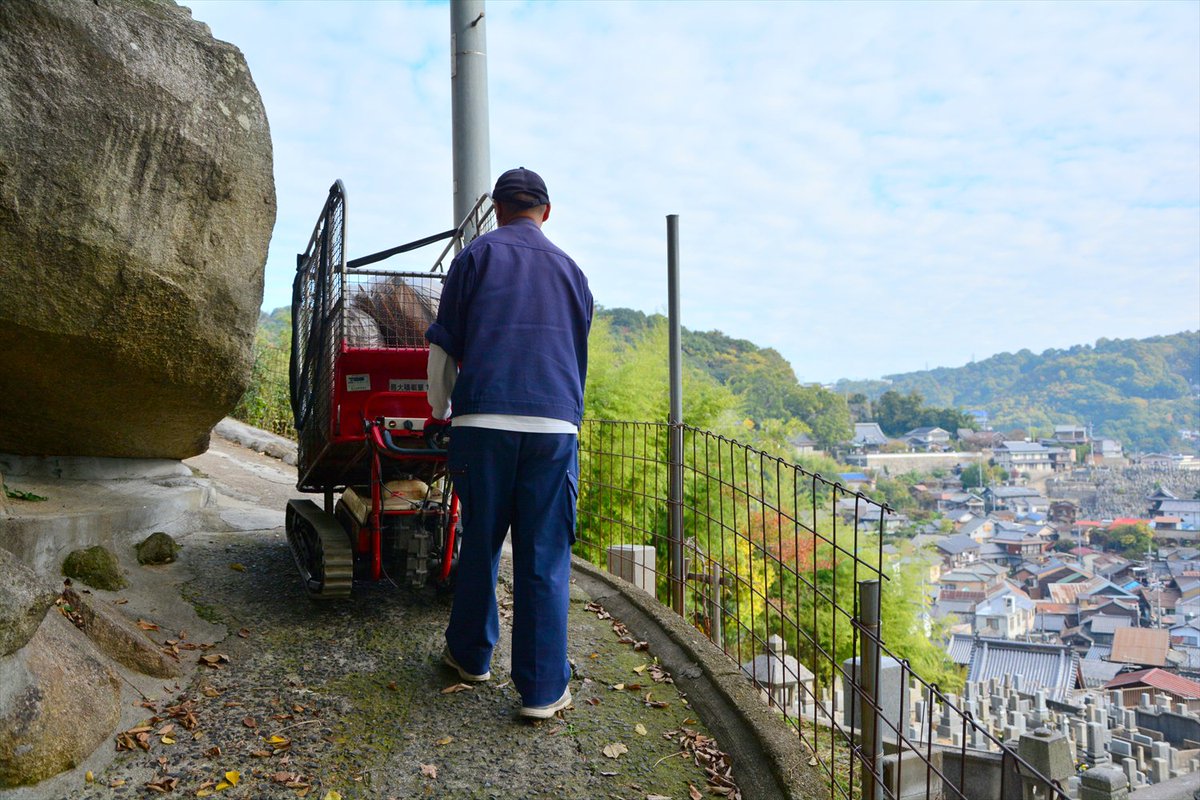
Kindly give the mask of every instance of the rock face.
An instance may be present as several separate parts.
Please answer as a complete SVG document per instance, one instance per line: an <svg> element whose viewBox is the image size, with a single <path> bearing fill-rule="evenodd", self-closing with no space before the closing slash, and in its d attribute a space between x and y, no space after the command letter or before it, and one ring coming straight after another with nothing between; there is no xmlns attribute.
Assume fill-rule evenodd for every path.
<svg viewBox="0 0 1200 800"><path fill-rule="evenodd" d="M35 572L6 550L0 549L0 658L26 645L35 632L58 595L55 587L39 577Z"/></svg>
<svg viewBox="0 0 1200 800"><path fill-rule="evenodd" d="M264 109L241 52L217 39L185 9L160 0L3 0L0 4L0 287L0 374L6 376L0 398L0 453L185 458L204 451L211 427L237 402L249 378L252 342L262 295L263 268L275 215L271 146Z"/></svg>
<svg viewBox="0 0 1200 800"><path fill-rule="evenodd" d="M178 657L170 655L116 607L103 600L82 595L69 588L62 595L76 614L82 630L100 650L115 661L143 674L165 678L176 677L183 672Z"/></svg>
<svg viewBox="0 0 1200 800"><path fill-rule="evenodd" d="M120 686L116 675L93 656L86 638L58 613L49 613L27 645L14 653L0 658L0 788L36 783L78 764L109 736L119 720Z"/></svg>

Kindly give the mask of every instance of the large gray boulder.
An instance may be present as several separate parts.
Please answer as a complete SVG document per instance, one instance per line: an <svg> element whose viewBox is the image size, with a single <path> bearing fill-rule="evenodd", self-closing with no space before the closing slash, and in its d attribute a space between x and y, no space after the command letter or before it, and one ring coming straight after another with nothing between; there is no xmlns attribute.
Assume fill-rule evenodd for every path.
<svg viewBox="0 0 1200 800"><path fill-rule="evenodd" d="M0 549L0 658L26 645L37 629L58 596L57 588L37 575L33 570L7 550Z"/></svg>
<svg viewBox="0 0 1200 800"><path fill-rule="evenodd" d="M205 451L210 430L235 404L248 382L268 244L275 217L271 143L264 109L241 52L217 39L184 8L156 0L1 0L0 5L0 287L0 369L6 387L0 394L0 453L183 458Z"/></svg>
<svg viewBox="0 0 1200 800"><path fill-rule="evenodd" d="M77 765L110 735L120 719L120 686L116 673L96 658L88 640L59 613L48 614L31 640L17 652L0 658L0 788L33 784Z"/></svg>

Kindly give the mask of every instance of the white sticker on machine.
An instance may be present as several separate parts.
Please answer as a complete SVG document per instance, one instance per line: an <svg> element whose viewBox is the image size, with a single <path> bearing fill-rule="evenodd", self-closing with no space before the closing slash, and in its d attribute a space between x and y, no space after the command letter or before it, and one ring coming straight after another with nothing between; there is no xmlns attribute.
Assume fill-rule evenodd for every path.
<svg viewBox="0 0 1200 800"><path fill-rule="evenodd" d="M396 392L422 392L427 393L429 388L429 382L418 380L389 379L389 391Z"/></svg>
<svg viewBox="0 0 1200 800"><path fill-rule="evenodd" d="M371 389L371 382L369 374L346 374L347 392L368 391Z"/></svg>

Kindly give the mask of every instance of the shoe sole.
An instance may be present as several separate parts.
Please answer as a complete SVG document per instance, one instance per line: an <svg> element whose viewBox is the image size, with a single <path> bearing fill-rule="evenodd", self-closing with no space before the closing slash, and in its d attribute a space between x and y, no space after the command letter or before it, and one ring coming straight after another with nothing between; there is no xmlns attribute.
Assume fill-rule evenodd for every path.
<svg viewBox="0 0 1200 800"><path fill-rule="evenodd" d="M557 701L546 706L532 707L526 706L520 707L519 714L524 717L534 719L548 719L552 717L559 711L569 707L572 703L572 697L569 688L564 690L564 695Z"/></svg>
<svg viewBox="0 0 1200 800"><path fill-rule="evenodd" d="M461 679L468 682L485 682L490 680L491 676L490 671L484 673L479 675L469 673L458 664L448 652L444 652L442 656L443 664L456 671Z"/></svg>

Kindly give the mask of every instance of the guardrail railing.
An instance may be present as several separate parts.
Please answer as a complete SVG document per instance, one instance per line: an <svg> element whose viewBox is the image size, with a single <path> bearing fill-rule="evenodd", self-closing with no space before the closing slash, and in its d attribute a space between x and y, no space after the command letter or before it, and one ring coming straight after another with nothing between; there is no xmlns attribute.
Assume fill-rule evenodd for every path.
<svg viewBox="0 0 1200 800"><path fill-rule="evenodd" d="M992 721L977 720L969 706L916 674L904 656L889 649L880 624L880 603L906 603L919 612L925 598L889 595L890 561L885 557L884 534L890 510L861 493L734 440L682 425L681 464L670 464L670 424L584 420L580 440L580 490L577 553L644 590L685 617L736 663L792 728L809 764L827 777L830 798L959 798L966 800L1069 797L1062 781L1048 778L1017 750L1017 741L1003 742ZM1058 731L1046 731L1047 746L1021 741L1026 754L1062 751L1068 740ZM681 497L670 497L671 467L683 472ZM672 531L671 503L681 504L682 530Z"/></svg>

